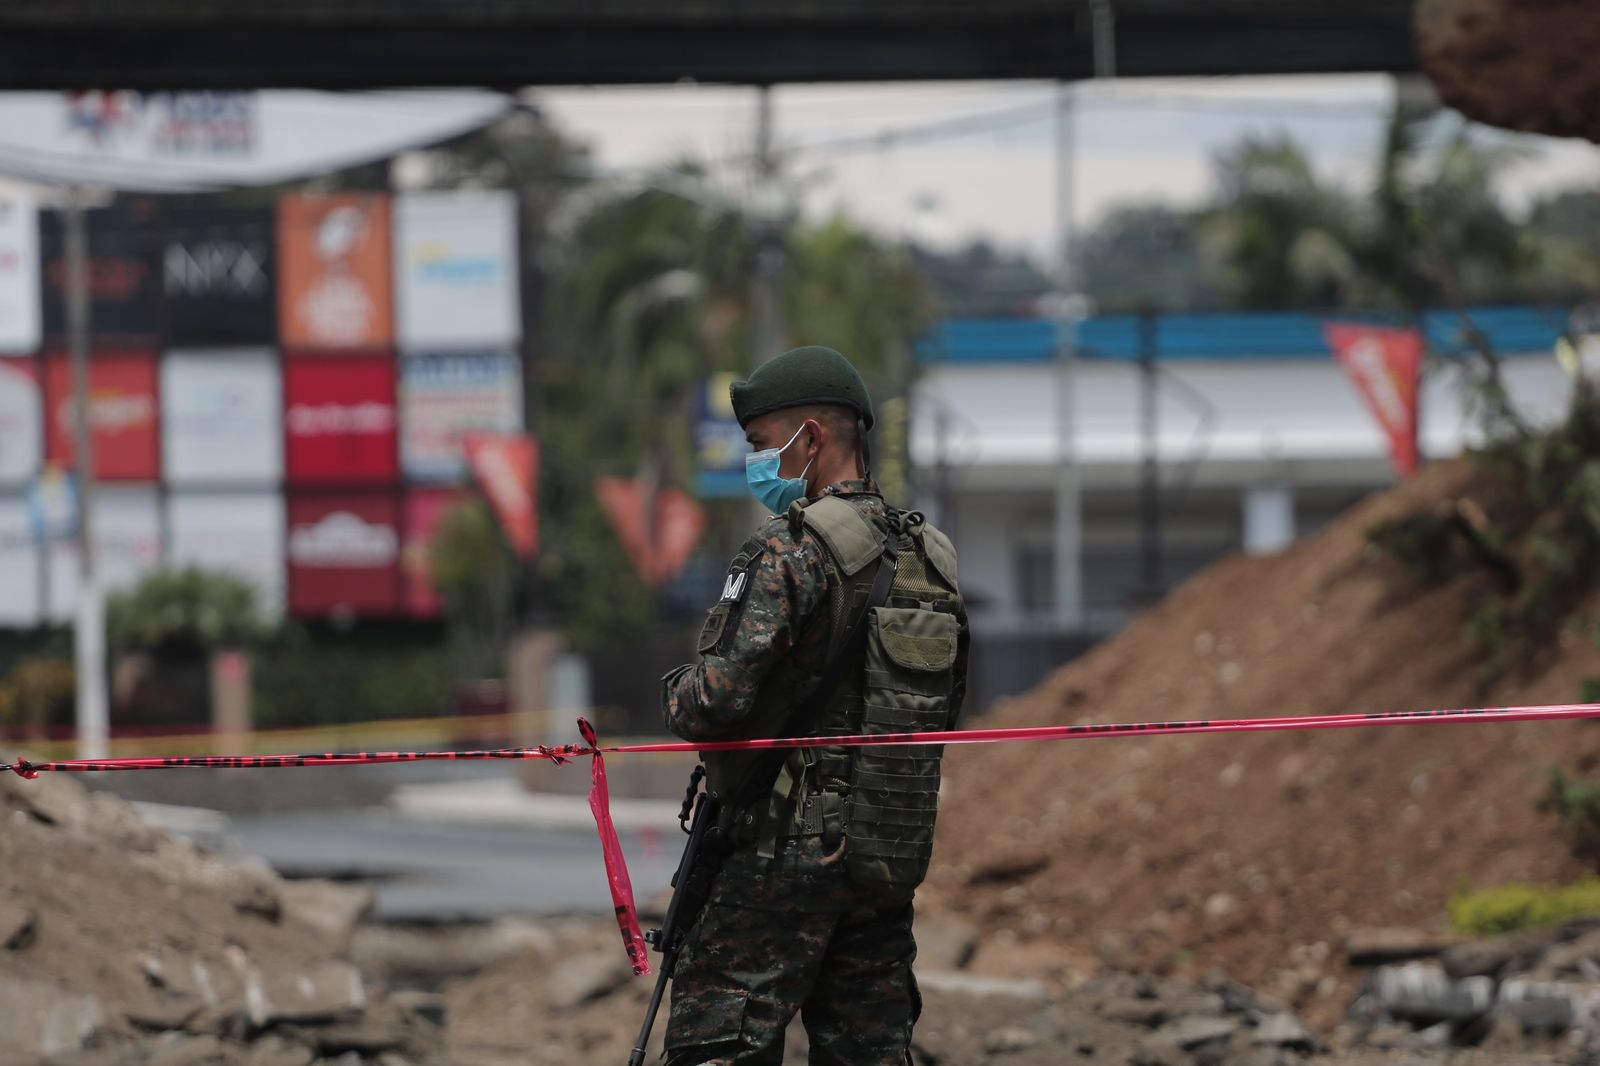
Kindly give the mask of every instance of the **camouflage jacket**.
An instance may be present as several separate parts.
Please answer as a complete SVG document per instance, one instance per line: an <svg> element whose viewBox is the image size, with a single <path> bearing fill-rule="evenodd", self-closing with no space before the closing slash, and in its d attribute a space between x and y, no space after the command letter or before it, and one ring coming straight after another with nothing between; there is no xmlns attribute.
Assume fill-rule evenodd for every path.
<svg viewBox="0 0 1600 1066"><path fill-rule="evenodd" d="M795 528L784 515L767 521L739 552L725 580L722 598L715 607L699 642L700 662L677 667L663 678L663 706L666 728L686 740L746 739L745 725L755 707L758 692L770 681L782 692L805 693L825 669L830 636L827 603L830 590L824 546L807 530ZM883 517L886 506L874 482L850 479L826 488L824 495L840 495L870 519Z"/></svg>

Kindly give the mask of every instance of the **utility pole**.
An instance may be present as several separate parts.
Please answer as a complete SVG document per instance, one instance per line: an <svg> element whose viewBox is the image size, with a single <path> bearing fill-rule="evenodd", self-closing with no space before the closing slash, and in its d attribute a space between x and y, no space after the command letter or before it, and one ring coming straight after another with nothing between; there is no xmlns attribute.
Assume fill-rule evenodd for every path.
<svg viewBox="0 0 1600 1066"><path fill-rule="evenodd" d="M1054 493L1054 603L1058 635L1076 634L1084 628L1082 593L1081 488L1075 445L1074 410L1074 377L1077 354L1078 303L1075 296L1072 262L1074 247L1074 88L1069 81L1058 88L1056 114L1056 210L1058 259L1055 304L1055 385L1056 443Z"/></svg>
<svg viewBox="0 0 1600 1066"><path fill-rule="evenodd" d="M755 171L752 204L756 228L756 257L753 295L754 325L754 361L757 366L779 355L783 332L781 318L781 291L783 264L783 204L774 149L774 130L772 92L770 86L760 86L757 104Z"/></svg>
<svg viewBox="0 0 1600 1066"><path fill-rule="evenodd" d="M79 576L75 617L75 670L77 754L80 759L99 759L107 756L108 714L104 608L96 573L93 531L95 468L90 406L88 246L84 188L72 186L66 213L67 293L67 324L73 383L73 405L78 506L77 525Z"/></svg>
<svg viewBox="0 0 1600 1066"><path fill-rule="evenodd" d="M1155 603L1162 595L1163 570L1158 445L1158 319L1153 311L1146 309L1139 314L1139 359L1141 390L1141 452L1140 509L1141 554L1139 599L1141 606Z"/></svg>

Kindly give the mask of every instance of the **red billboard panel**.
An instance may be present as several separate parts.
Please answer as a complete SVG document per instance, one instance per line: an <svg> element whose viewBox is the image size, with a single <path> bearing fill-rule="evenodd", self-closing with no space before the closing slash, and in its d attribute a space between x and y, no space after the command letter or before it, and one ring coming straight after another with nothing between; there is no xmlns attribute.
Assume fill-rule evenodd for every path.
<svg viewBox="0 0 1600 1066"><path fill-rule="evenodd" d="M160 438L158 416L157 364L153 354L138 352L95 352L89 363L90 393L89 404L96 478L105 480L150 481L159 477ZM71 468L76 460L72 367L69 359L61 353L52 353L46 361L47 461Z"/></svg>
<svg viewBox="0 0 1600 1066"><path fill-rule="evenodd" d="M443 612L443 603L431 579L429 555L440 525L448 512L467 497L462 491L451 489L423 489L410 492L405 501L404 537L401 562L405 585L405 609L410 616L421 618L438 618Z"/></svg>
<svg viewBox="0 0 1600 1066"><path fill-rule="evenodd" d="M355 360L332 358L306 358L287 361L284 370L285 398L285 455L288 481L297 485L352 485L393 483L398 471L396 421L395 370L393 360Z"/></svg>
<svg viewBox="0 0 1600 1066"><path fill-rule="evenodd" d="M294 496L289 497L287 546L290 614L315 619L346 611L359 615L394 615L401 607L399 508L393 495L385 493L349 493Z"/></svg>

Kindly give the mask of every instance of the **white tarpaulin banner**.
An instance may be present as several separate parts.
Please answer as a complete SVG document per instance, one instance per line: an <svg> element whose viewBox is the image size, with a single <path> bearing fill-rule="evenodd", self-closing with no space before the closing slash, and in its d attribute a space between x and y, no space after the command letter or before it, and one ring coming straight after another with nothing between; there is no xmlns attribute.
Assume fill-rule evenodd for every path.
<svg viewBox="0 0 1600 1066"><path fill-rule="evenodd" d="M41 308L37 211L33 204L25 200L0 197L0 353L32 354L41 344Z"/></svg>
<svg viewBox="0 0 1600 1066"><path fill-rule="evenodd" d="M275 485L282 479L282 379L277 360L270 350L217 352L193 350L171 352L163 362L161 376L163 465L168 481L176 485L214 484L247 485Z"/></svg>
<svg viewBox="0 0 1600 1066"><path fill-rule="evenodd" d="M399 343L403 348L498 347L512 344L520 337L517 225L514 197L507 191L408 193L397 198L394 214L396 307Z"/></svg>
<svg viewBox="0 0 1600 1066"><path fill-rule="evenodd" d="M256 587L258 602L267 618L280 616L284 601L284 497L275 493L224 493L174 492L168 496L168 529L171 543L169 563L174 569L190 566L227 573Z"/></svg>
<svg viewBox="0 0 1600 1066"><path fill-rule="evenodd" d="M161 544L157 495L154 489L143 487L101 485L95 490L93 524L94 556L98 582L104 592L111 593L130 588L145 575L159 567L161 560ZM49 546L49 594L50 616L57 621L71 621L74 612L78 585L78 554L74 541L58 541Z"/></svg>
<svg viewBox="0 0 1600 1066"><path fill-rule="evenodd" d="M43 403L38 378L30 360L0 360L0 484L19 485L31 480L40 471L43 434Z"/></svg>
<svg viewBox="0 0 1600 1066"><path fill-rule="evenodd" d="M40 574L37 543L32 534L28 504L22 496L7 496L0 499L0 589L4 589L4 595L0 595L0 625L21 626L36 626L40 620Z"/></svg>
<svg viewBox="0 0 1600 1066"><path fill-rule="evenodd" d="M335 93L306 90L267 90L248 92L163 92L99 91L76 93L26 92L0 93L0 171L51 184L76 183L155 191L222 185L264 185L317 174L443 140L494 121L509 109L509 97L484 90L456 89Z"/></svg>
<svg viewBox="0 0 1600 1066"><path fill-rule="evenodd" d="M403 355L400 366L401 454L404 471L408 478L430 481L459 481L467 476L462 439L469 434L518 433L522 427L521 375L517 359L505 354L469 353Z"/></svg>

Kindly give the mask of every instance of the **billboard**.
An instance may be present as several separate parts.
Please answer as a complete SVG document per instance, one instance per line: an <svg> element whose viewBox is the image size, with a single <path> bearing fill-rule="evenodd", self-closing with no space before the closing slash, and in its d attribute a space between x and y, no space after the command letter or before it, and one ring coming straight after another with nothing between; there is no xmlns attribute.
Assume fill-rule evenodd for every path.
<svg viewBox="0 0 1600 1066"><path fill-rule="evenodd" d="M104 592L111 593L131 588L145 575L160 566L162 557L159 506L155 488L128 486L100 486L94 493L93 536L98 581ZM51 542L48 549L48 582L49 616L63 622L72 618L78 589L78 554L75 540Z"/></svg>
<svg viewBox="0 0 1600 1066"><path fill-rule="evenodd" d="M36 362L30 359L0 359L0 484L17 485L25 483L37 474L41 467L43 405Z"/></svg>
<svg viewBox="0 0 1600 1066"><path fill-rule="evenodd" d="M410 348L510 345L520 337L521 329L516 205L512 193L504 191L406 193L397 199L394 210L397 332L399 345Z"/></svg>
<svg viewBox="0 0 1600 1066"><path fill-rule="evenodd" d="M120 344L145 344L156 336L161 288L158 262L161 240L159 212L155 202L144 197L120 201L112 207L86 211L86 225L89 250L88 275L91 332L94 337ZM66 295L68 284L68 265L65 253L65 213L51 209L41 215L40 242L43 325L46 336L59 339L66 334Z"/></svg>
<svg viewBox="0 0 1600 1066"><path fill-rule="evenodd" d="M473 435L464 442L469 465L476 483L486 497L508 543L520 558L531 561L538 553L539 544L538 499L538 446L536 441L524 435Z"/></svg>
<svg viewBox="0 0 1600 1066"><path fill-rule="evenodd" d="M469 434L518 433L522 427L522 386L518 360L506 354L441 353L403 356L400 367L401 456L406 477L422 481L460 481L467 473L462 439Z"/></svg>
<svg viewBox="0 0 1600 1066"><path fill-rule="evenodd" d="M393 341L390 210L389 198L380 194L319 197L286 197L278 202L277 221L279 268L279 331L284 348L341 349L389 348Z"/></svg>
<svg viewBox="0 0 1600 1066"><path fill-rule="evenodd" d="M197 206L190 202L169 210L161 267L166 306L168 341L174 345L269 345L275 340L277 320L274 214L270 207L244 208Z"/></svg>
<svg viewBox="0 0 1600 1066"><path fill-rule="evenodd" d="M333 358L290 359L284 366L285 400L285 450L288 481L303 485L386 484L395 481L398 469L396 431L395 370L394 361Z"/></svg>
<svg viewBox="0 0 1600 1066"><path fill-rule="evenodd" d="M140 352L95 352L89 363L90 388L89 409L92 430L96 478L101 480L150 481L159 477L158 403L156 362L152 354ZM63 354L53 352L46 360L46 459L67 468L74 465L76 452L74 429L71 362Z"/></svg>
<svg viewBox="0 0 1600 1066"><path fill-rule="evenodd" d="M175 485L218 484L275 484L282 478L282 380L278 361L270 350L217 352L195 350L169 353L161 367L163 465L167 481Z"/></svg>
<svg viewBox="0 0 1600 1066"><path fill-rule="evenodd" d="M15 626L31 626L39 623L41 611L40 569L37 544L32 534L30 513L26 499L20 494L0 496L0 588L6 591L0 598L0 625Z"/></svg>
<svg viewBox="0 0 1600 1066"><path fill-rule="evenodd" d="M744 460L749 451L744 431L733 412L729 388L738 375L724 372L709 375L696 391L694 438L695 460L695 494L701 498L743 498L748 492Z"/></svg>
<svg viewBox="0 0 1600 1066"><path fill-rule="evenodd" d="M429 554L439 527L446 514L468 496L459 489L415 489L405 497L404 532L401 559L404 582L404 604L407 615L421 618L437 618L442 614L444 604L431 580Z"/></svg>
<svg viewBox="0 0 1600 1066"><path fill-rule="evenodd" d="M174 491L167 496L167 531L170 545L169 564L174 567L194 566L230 574L255 586L263 610L269 618L281 614L284 597L284 511L283 498L276 493Z"/></svg>
<svg viewBox="0 0 1600 1066"><path fill-rule="evenodd" d="M0 353L33 353L41 344L40 295L40 264L37 211L31 202L18 199L0 199Z"/></svg>
<svg viewBox="0 0 1600 1066"><path fill-rule="evenodd" d="M400 607L400 528L398 506L392 493L348 493L293 496L288 502L288 532L289 612L298 617L322 617L347 610L359 614L396 614Z"/></svg>

